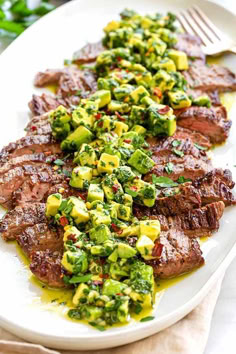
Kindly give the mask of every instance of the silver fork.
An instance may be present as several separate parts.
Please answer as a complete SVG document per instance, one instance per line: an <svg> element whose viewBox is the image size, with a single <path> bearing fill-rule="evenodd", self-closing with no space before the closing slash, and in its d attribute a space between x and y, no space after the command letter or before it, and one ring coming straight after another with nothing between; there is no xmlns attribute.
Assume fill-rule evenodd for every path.
<svg viewBox="0 0 236 354"><path fill-rule="evenodd" d="M203 52L207 55L217 55L224 52L231 52L236 54L236 43L229 38L220 30L216 27L208 17L204 14L200 8L195 5L188 9L180 12L177 17L184 30L188 33L192 35L197 35L201 39Z"/></svg>

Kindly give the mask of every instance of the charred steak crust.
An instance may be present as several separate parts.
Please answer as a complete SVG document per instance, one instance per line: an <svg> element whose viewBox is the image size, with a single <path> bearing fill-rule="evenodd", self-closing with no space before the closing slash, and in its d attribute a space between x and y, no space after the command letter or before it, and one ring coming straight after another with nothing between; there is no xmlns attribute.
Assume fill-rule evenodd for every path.
<svg viewBox="0 0 236 354"><path fill-rule="evenodd" d="M87 44L76 52L74 53L73 58L73 62L80 65L81 64L90 63L95 61L97 57L101 52L105 50L105 49L103 46L101 41L94 43L89 43Z"/></svg>
<svg viewBox="0 0 236 354"><path fill-rule="evenodd" d="M47 284L51 287L61 288L65 286L63 279L63 272L61 264L62 253L57 251L53 252L49 250L45 251L36 251L31 254L31 260L30 269L35 276L42 282Z"/></svg>
<svg viewBox="0 0 236 354"><path fill-rule="evenodd" d="M177 124L181 127L196 131L209 137L211 143L222 143L227 139L232 123L231 121L227 119L227 113L225 107L221 106L209 108L203 107L192 106L182 110L175 111L177 118Z"/></svg>
<svg viewBox="0 0 236 354"><path fill-rule="evenodd" d="M148 261L146 262L152 266L154 271L154 275L162 279L169 278L191 271L196 268L204 264L204 259L199 245L196 239L191 239L185 235L182 231L173 229L168 230L170 231L165 232L161 232L160 237L157 242L163 246L160 258Z"/></svg>
<svg viewBox="0 0 236 354"><path fill-rule="evenodd" d="M4 240L8 241L9 240L15 240L16 236L22 233L27 227L35 225L39 223L46 223L47 221L45 214L45 203L27 203L23 206L18 206L14 209L5 214L0 223L0 231Z"/></svg>

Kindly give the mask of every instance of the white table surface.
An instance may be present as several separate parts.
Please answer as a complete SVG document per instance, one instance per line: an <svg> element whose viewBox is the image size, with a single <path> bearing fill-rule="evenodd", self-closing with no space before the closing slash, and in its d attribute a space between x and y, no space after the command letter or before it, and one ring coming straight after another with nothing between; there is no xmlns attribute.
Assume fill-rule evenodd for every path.
<svg viewBox="0 0 236 354"><path fill-rule="evenodd" d="M226 272L225 276L223 280L221 289L219 297L213 315L210 333L207 345L204 354L236 354L236 346L235 342L236 332L236 260L235 258L229 267ZM217 3L219 3L229 9L236 14L236 0L213 0ZM0 37L0 53L6 47L9 42L6 38L3 42ZM54 4L63 3L63 0L54 0ZM39 0L31 0L32 4L33 3ZM165 354L171 354L170 352Z"/></svg>

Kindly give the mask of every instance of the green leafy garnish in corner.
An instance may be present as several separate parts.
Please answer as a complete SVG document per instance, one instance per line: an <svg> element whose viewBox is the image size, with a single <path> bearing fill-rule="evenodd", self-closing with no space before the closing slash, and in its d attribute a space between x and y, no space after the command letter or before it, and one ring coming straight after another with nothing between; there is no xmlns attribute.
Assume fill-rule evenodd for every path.
<svg viewBox="0 0 236 354"><path fill-rule="evenodd" d="M22 32L39 18L46 14L55 8L55 6L51 4L46 0L42 0L35 8L29 8L27 0L0 0L0 34L5 33L10 33L16 36L22 33Z"/></svg>

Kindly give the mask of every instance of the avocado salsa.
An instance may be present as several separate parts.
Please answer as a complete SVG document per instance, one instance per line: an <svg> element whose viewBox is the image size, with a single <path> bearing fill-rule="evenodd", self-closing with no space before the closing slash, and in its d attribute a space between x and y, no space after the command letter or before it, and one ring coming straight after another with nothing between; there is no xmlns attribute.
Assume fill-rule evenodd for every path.
<svg viewBox="0 0 236 354"><path fill-rule="evenodd" d="M87 190L86 200L73 196L66 199L59 192L48 197L46 207L46 215L54 223L64 226L64 253L61 263L65 271L64 282L75 288L73 299L74 308L70 309L68 315L74 319L83 320L100 330L117 323L128 323L131 313L139 314L143 309L152 309L154 302L154 284L153 268L144 262L161 256L162 246L158 241L161 232L159 220L139 220L132 216L132 208L133 202L151 208L155 203L159 188L168 186L175 187L179 185L168 178L153 176L152 183L145 182L141 176L151 171L154 165L146 140L147 136L172 136L176 129L176 119L173 109L185 108L193 104L210 106L209 98L203 96L193 102L186 92L186 82L180 71L188 69L188 59L185 53L172 49L177 41L174 15L163 16L159 14L142 16L131 10L122 11L120 21L112 21L104 28L105 36L102 42L107 49L97 57L95 68L97 75L98 90L90 97L82 99L79 105L70 109L60 106L49 114L54 138L61 141L61 147L63 151L74 155L74 163L78 166L73 169L70 179L70 186L82 190Z"/></svg>

